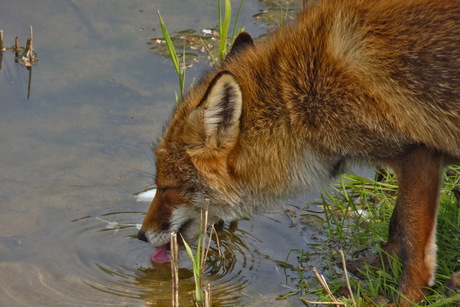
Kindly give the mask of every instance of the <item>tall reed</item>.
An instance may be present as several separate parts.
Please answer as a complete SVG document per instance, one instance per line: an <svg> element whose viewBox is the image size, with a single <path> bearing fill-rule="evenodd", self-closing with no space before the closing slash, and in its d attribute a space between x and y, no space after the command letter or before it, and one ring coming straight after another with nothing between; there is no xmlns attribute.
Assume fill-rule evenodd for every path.
<svg viewBox="0 0 460 307"><path fill-rule="evenodd" d="M185 51L184 49L183 62L182 67L180 61L175 48L165 24L164 20L163 20L159 10L157 11L161 29L166 43L167 48L174 66L178 79L180 90L180 95L176 95L176 102L179 102L184 97L185 85L186 72L185 63Z"/></svg>

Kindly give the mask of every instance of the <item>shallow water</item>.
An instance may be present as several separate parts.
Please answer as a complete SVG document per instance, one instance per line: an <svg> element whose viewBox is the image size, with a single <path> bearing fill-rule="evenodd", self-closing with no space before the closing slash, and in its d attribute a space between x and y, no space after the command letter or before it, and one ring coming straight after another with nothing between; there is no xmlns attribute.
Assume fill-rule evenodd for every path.
<svg viewBox="0 0 460 307"><path fill-rule="evenodd" d="M217 22L215 1L144 0L78 1L47 0L37 1L18 0L0 2L0 29L5 31L5 47L13 46L15 36L19 36L22 47L29 34L29 24L34 26L34 45L39 61L30 71L14 62L14 53L9 50L3 53L0 75L0 200L0 306L170 306L170 273L168 264L154 264L149 260L154 248L136 239L137 225L141 222L149 204L136 202L133 194L151 186L154 169L150 145L159 134L174 105L174 94L177 89L176 77L169 60L152 52L148 43L152 38L161 36L155 10L160 9L170 31L214 27ZM205 275L212 285L214 303L222 305L301 305L297 297L282 301L274 300L280 294L287 293L295 281L275 261L285 261L290 249L308 249L306 243L313 242L321 236L320 226L291 227L291 221L281 208L235 224L223 225L219 233L224 258L214 248L210 255ZM250 32L259 35L266 31L253 16L266 7L260 2L247 0L241 20ZM181 303L185 306L192 304L193 281L189 263L182 257L180 276ZM192 80L206 64L200 63L189 71L188 80ZM29 74L31 78L30 99L27 95Z"/></svg>

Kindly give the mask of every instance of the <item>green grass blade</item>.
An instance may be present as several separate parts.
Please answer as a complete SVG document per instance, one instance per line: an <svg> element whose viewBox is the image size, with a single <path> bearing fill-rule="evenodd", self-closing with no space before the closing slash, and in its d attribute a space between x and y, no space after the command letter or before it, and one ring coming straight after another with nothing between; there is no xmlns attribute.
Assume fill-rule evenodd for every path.
<svg viewBox="0 0 460 307"><path fill-rule="evenodd" d="M233 46L234 41L236 38L240 31L239 30L237 34L237 28L239 20L239 18L241 14L241 10L244 3L244 0L241 0L236 17L234 24L234 26L232 35L232 39L231 41ZM242 30L241 28L240 30Z"/></svg>
<svg viewBox="0 0 460 307"><path fill-rule="evenodd" d="M159 10L157 10L159 20L161 29L166 43L167 48L171 58L178 77L181 92L180 95L182 99L184 94L185 78L185 70L182 70L180 64L178 56L176 50L172 41L169 33L163 20ZM185 60L185 46L184 48L184 62ZM176 101L180 101L177 99L176 97Z"/></svg>
<svg viewBox="0 0 460 307"><path fill-rule="evenodd" d="M185 87L186 69L186 49L184 44L182 59L183 61L183 68L180 72L179 80L181 93L181 98L183 98L185 93Z"/></svg>
<svg viewBox="0 0 460 307"><path fill-rule="evenodd" d="M203 301L203 295L201 283L201 274L200 276L201 270L199 266L200 266L200 262L198 261L200 252L197 252L197 259L194 258L193 252L188 244L185 240L181 234L182 240L183 242L187 253L192 262L193 271L195 284L195 299L200 302Z"/></svg>
<svg viewBox="0 0 460 307"><path fill-rule="evenodd" d="M175 68L178 75L180 75L180 66L178 58L177 53L173 44L170 36L159 10L157 12L160 23L161 29L166 42L167 47Z"/></svg>
<svg viewBox="0 0 460 307"><path fill-rule="evenodd" d="M193 267L195 267L195 259L193 255L193 253L190 246L188 244L183 237L181 233L181 235L182 239L186 250L188 255L192 262Z"/></svg>
<svg viewBox="0 0 460 307"><path fill-rule="evenodd" d="M219 25L219 29L221 29L223 25L221 24L223 23L222 19L222 15L221 0L216 1L218 2L218 15Z"/></svg>
<svg viewBox="0 0 460 307"><path fill-rule="evenodd" d="M220 0L219 0L218 4L219 8L219 29L220 33L219 52L219 58L223 60L225 57L227 53L227 43L228 33L230 22L232 9L230 0L225 0L225 7L224 18L222 21L222 16Z"/></svg>

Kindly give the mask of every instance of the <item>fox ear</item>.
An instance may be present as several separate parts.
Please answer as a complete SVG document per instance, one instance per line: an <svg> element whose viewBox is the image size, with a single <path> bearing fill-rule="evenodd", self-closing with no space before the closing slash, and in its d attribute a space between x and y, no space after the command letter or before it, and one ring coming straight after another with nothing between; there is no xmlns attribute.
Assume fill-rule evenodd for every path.
<svg viewBox="0 0 460 307"><path fill-rule="evenodd" d="M252 38L249 33L245 32L241 32L237 37L234 42L230 51L227 55L227 58L233 56L237 54L246 48L254 46L254 42Z"/></svg>
<svg viewBox="0 0 460 307"><path fill-rule="evenodd" d="M233 75L227 71L223 71L216 75L209 87L202 106L203 110L203 121L205 137L206 137L205 144L209 149L230 148L235 143L240 131L240 120L242 112L242 94L240 86Z"/></svg>

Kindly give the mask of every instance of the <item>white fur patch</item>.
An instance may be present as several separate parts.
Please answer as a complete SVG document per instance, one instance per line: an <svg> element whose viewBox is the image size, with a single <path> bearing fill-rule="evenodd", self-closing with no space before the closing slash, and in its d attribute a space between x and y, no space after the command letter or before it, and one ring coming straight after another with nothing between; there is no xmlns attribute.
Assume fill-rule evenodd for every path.
<svg viewBox="0 0 460 307"><path fill-rule="evenodd" d="M183 224L187 222L192 218L194 219L197 214L196 210L188 206L184 205L180 206L179 206L173 210L171 217L169 232L175 232L177 233L183 225Z"/></svg>
<svg viewBox="0 0 460 307"><path fill-rule="evenodd" d="M196 209L189 207L185 205L181 205L174 209L171 216L170 221L170 226L167 230L159 232L152 230L147 231L145 235L148 240L148 242L156 247L158 247L170 242L170 236L171 232L178 233L183 225L186 223L190 223L186 230L188 231L182 234L186 240L194 240L198 236L199 230L200 216Z"/></svg>
<svg viewBox="0 0 460 307"><path fill-rule="evenodd" d="M149 243L156 247L159 247L169 242L170 242L170 232L156 232L152 230L150 230L146 232L145 235Z"/></svg>
<svg viewBox="0 0 460 307"><path fill-rule="evenodd" d="M425 251L425 263L430 273L429 286L433 286L435 281L436 260L437 256L436 232L436 222L435 224Z"/></svg>
<svg viewBox="0 0 460 307"><path fill-rule="evenodd" d="M305 148L303 158L304 160L293 166L290 173L291 184L298 189L305 192L314 189L320 189L322 188L331 181L331 170L335 162L331 160L321 157L310 148Z"/></svg>
<svg viewBox="0 0 460 307"><path fill-rule="evenodd" d="M137 202L152 202L157 190L158 189L154 188L144 191L143 191L135 195Z"/></svg>

